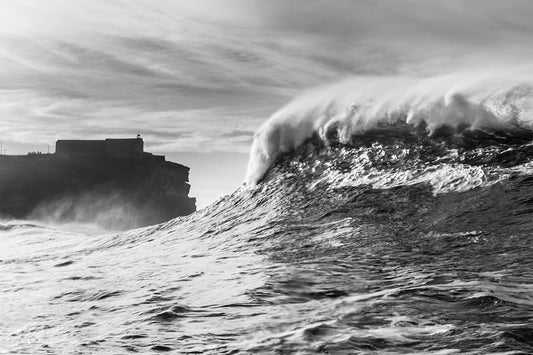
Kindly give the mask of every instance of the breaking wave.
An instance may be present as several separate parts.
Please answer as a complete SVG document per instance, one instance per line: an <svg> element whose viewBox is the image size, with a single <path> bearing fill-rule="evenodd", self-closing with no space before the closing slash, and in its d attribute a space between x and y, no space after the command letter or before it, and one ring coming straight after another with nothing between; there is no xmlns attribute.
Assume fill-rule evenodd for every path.
<svg viewBox="0 0 533 355"><path fill-rule="evenodd" d="M458 136L477 131L486 132L505 132L509 135L522 135L533 126L533 71L525 67L505 70L496 69L472 72L464 72L427 78L397 77L358 77L335 84L308 91L275 113L270 118L255 134L246 178L247 184L254 185L261 179L280 154L296 149L315 134L326 144L332 135L342 143L352 142L354 136L385 126L393 130L395 125L410 125L413 129L421 127L420 133L433 137L441 135Z"/></svg>

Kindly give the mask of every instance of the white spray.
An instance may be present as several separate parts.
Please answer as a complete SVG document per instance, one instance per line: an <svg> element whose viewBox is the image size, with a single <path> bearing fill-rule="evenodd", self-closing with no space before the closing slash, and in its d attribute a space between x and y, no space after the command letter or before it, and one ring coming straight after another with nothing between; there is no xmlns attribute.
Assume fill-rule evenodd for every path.
<svg viewBox="0 0 533 355"><path fill-rule="evenodd" d="M522 127L528 129L533 127L533 66L523 66L504 70L495 68L437 76L428 78L400 77L357 77L332 85L309 91L298 97L275 113L258 129L254 136L246 179L247 184L255 185L263 176L279 154L293 150L316 133L325 140L326 132L332 129L337 130L340 140L346 142L355 134L360 134L380 123L392 123L402 121L415 125L425 121L429 135L437 128L445 124L454 127L464 123L474 129Z"/></svg>

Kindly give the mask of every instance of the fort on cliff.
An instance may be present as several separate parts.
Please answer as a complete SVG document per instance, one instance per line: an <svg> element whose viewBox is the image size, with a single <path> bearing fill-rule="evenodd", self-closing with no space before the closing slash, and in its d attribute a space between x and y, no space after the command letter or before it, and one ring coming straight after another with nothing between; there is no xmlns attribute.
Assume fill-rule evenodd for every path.
<svg viewBox="0 0 533 355"><path fill-rule="evenodd" d="M55 154L29 154L24 156L0 155L0 217L5 218L33 219L50 218L57 220L80 222L90 222L94 219L117 228L130 228L163 222L175 217L188 215L196 210L195 199L189 196L189 168L177 163L166 161L165 157L145 152L143 139L138 137L131 139L80 140L57 140Z"/></svg>
<svg viewBox="0 0 533 355"><path fill-rule="evenodd" d="M82 158L87 157L114 158L119 158L142 159L145 154L150 154L144 152L144 143L142 138L138 137L133 139L116 139L94 140L58 140L56 143L56 154Z"/></svg>

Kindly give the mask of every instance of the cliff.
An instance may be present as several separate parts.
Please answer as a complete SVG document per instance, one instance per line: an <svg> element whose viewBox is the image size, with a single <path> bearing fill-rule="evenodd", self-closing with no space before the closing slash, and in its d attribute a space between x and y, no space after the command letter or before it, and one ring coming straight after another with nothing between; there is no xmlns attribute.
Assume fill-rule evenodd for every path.
<svg viewBox="0 0 533 355"><path fill-rule="evenodd" d="M47 219L66 222L96 222L107 227L118 229L131 228L163 222L175 217L187 215L195 211L195 199L189 197L189 168L179 164L166 161L164 157L150 154L138 150L138 139L135 154L128 154L128 150L123 141L116 140L111 144L107 144L106 149L86 150L78 148L83 144L87 146L94 145L96 141L58 141L58 146L63 146L53 154L32 154L25 156L12 156L0 155L0 216L10 218ZM76 144L71 142L82 142L76 149L68 150ZM65 145L59 142L70 142Z"/></svg>

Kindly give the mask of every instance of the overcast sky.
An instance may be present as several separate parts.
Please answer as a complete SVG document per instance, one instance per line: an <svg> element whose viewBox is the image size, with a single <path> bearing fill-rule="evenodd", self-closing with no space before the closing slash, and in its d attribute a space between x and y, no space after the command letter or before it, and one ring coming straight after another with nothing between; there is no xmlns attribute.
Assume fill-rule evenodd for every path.
<svg viewBox="0 0 533 355"><path fill-rule="evenodd" d="M445 0L366 0L192 0L0 0L0 137L9 153L24 153L29 150L45 150L58 139L96 139L108 137L134 137L138 132L143 135L147 151L161 154L191 167L192 195L198 196L200 208L231 191L242 182L253 132L270 114L304 89L358 75L429 75L484 65L504 65L530 60L533 46L533 0Z"/></svg>

